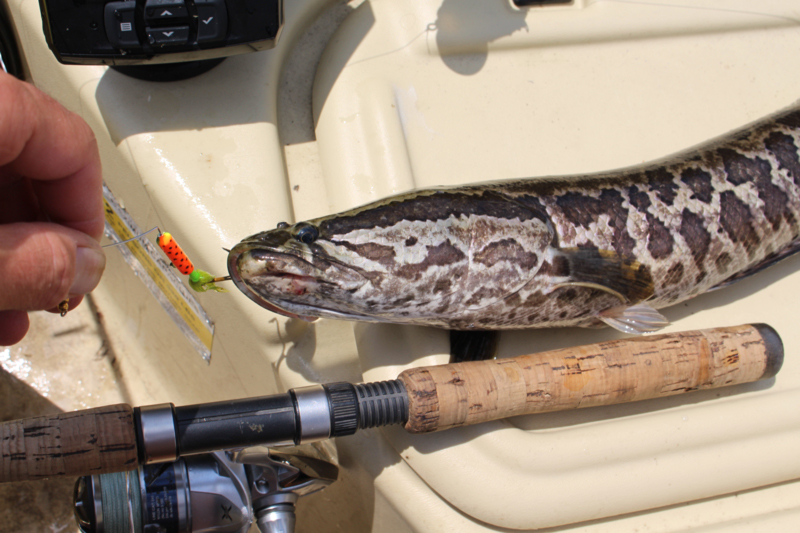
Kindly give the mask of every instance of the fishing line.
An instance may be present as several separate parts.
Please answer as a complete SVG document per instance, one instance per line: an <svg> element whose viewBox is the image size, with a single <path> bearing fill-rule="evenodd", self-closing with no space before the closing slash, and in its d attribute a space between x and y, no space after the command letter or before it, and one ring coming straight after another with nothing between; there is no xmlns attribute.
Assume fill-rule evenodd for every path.
<svg viewBox="0 0 800 533"><path fill-rule="evenodd" d="M102 246L104 248L112 247L124 244L140 238L154 231L159 229L157 226L145 232L126 240Z"/></svg>
<svg viewBox="0 0 800 533"><path fill-rule="evenodd" d="M158 225L150 230L129 239L119 242L101 246L102 248L106 248L113 247L127 243L140 238L158 229ZM62 317L66 316L69 310L69 298L67 298L60 302L57 307ZM45 216L49 222L50 219L45 212Z"/></svg>

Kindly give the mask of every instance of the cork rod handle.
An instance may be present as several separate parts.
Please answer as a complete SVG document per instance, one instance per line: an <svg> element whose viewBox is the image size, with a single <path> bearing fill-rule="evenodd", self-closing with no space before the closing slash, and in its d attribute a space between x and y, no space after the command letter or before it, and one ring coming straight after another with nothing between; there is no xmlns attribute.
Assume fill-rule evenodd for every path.
<svg viewBox="0 0 800 533"><path fill-rule="evenodd" d="M519 415L627 402L673 395L685 392L750 382L774 376L780 368L783 358L783 343L773 328L763 324L756 324L625 339L505 359L417 368L405 371L399 377L409 393L409 417L405 427L411 433L429 432Z"/></svg>
<svg viewBox="0 0 800 533"><path fill-rule="evenodd" d="M92 409L0 423L0 483L15 481L36 480L54 476L96 474L130 470L138 467L137 448L132 408L124 403Z"/></svg>

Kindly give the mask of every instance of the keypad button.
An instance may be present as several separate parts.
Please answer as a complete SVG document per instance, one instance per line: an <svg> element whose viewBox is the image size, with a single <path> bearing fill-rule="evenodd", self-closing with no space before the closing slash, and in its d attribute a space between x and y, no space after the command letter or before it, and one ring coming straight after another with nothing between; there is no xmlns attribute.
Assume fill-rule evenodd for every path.
<svg viewBox="0 0 800 533"><path fill-rule="evenodd" d="M147 27L146 30L150 44L158 46L176 45L185 44L188 42L189 32L189 26L176 26L172 27L165 27L153 28Z"/></svg>
<svg viewBox="0 0 800 533"><path fill-rule="evenodd" d="M198 24L197 43L213 42L224 39L227 33L227 10L224 0L195 0L195 4L198 16Z"/></svg>
<svg viewBox="0 0 800 533"><path fill-rule="evenodd" d="M121 2L112 2L105 5L104 10L104 20L107 37L112 46L119 49L139 48L140 46L136 32L136 26L134 18L134 14L136 5L135 1L125 1Z"/></svg>
<svg viewBox="0 0 800 533"><path fill-rule="evenodd" d="M147 0L144 8L145 21L149 24L157 24L162 21L166 23L180 19L185 19L189 15L184 0Z"/></svg>

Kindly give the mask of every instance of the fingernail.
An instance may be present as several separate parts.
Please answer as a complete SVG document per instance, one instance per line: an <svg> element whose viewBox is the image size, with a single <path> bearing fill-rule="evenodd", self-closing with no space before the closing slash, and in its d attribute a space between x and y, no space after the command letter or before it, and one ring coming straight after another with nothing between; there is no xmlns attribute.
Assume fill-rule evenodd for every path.
<svg viewBox="0 0 800 533"><path fill-rule="evenodd" d="M74 296L87 294L93 290L98 284L104 269L106 260L102 251L93 248L79 247L76 252L76 257L75 278L70 290L70 295Z"/></svg>

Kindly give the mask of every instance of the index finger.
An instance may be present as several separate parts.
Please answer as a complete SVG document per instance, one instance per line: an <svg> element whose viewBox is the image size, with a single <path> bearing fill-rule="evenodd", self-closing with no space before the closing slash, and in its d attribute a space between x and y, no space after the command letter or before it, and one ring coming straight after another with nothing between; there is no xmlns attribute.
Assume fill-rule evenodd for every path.
<svg viewBox="0 0 800 533"><path fill-rule="evenodd" d="M83 232L99 240L103 232L102 177L98 148L91 128L77 115L67 110L51 98L32 86L0 71L0 166L13 174L31 179L41 210L51 221Z"/></svg>

